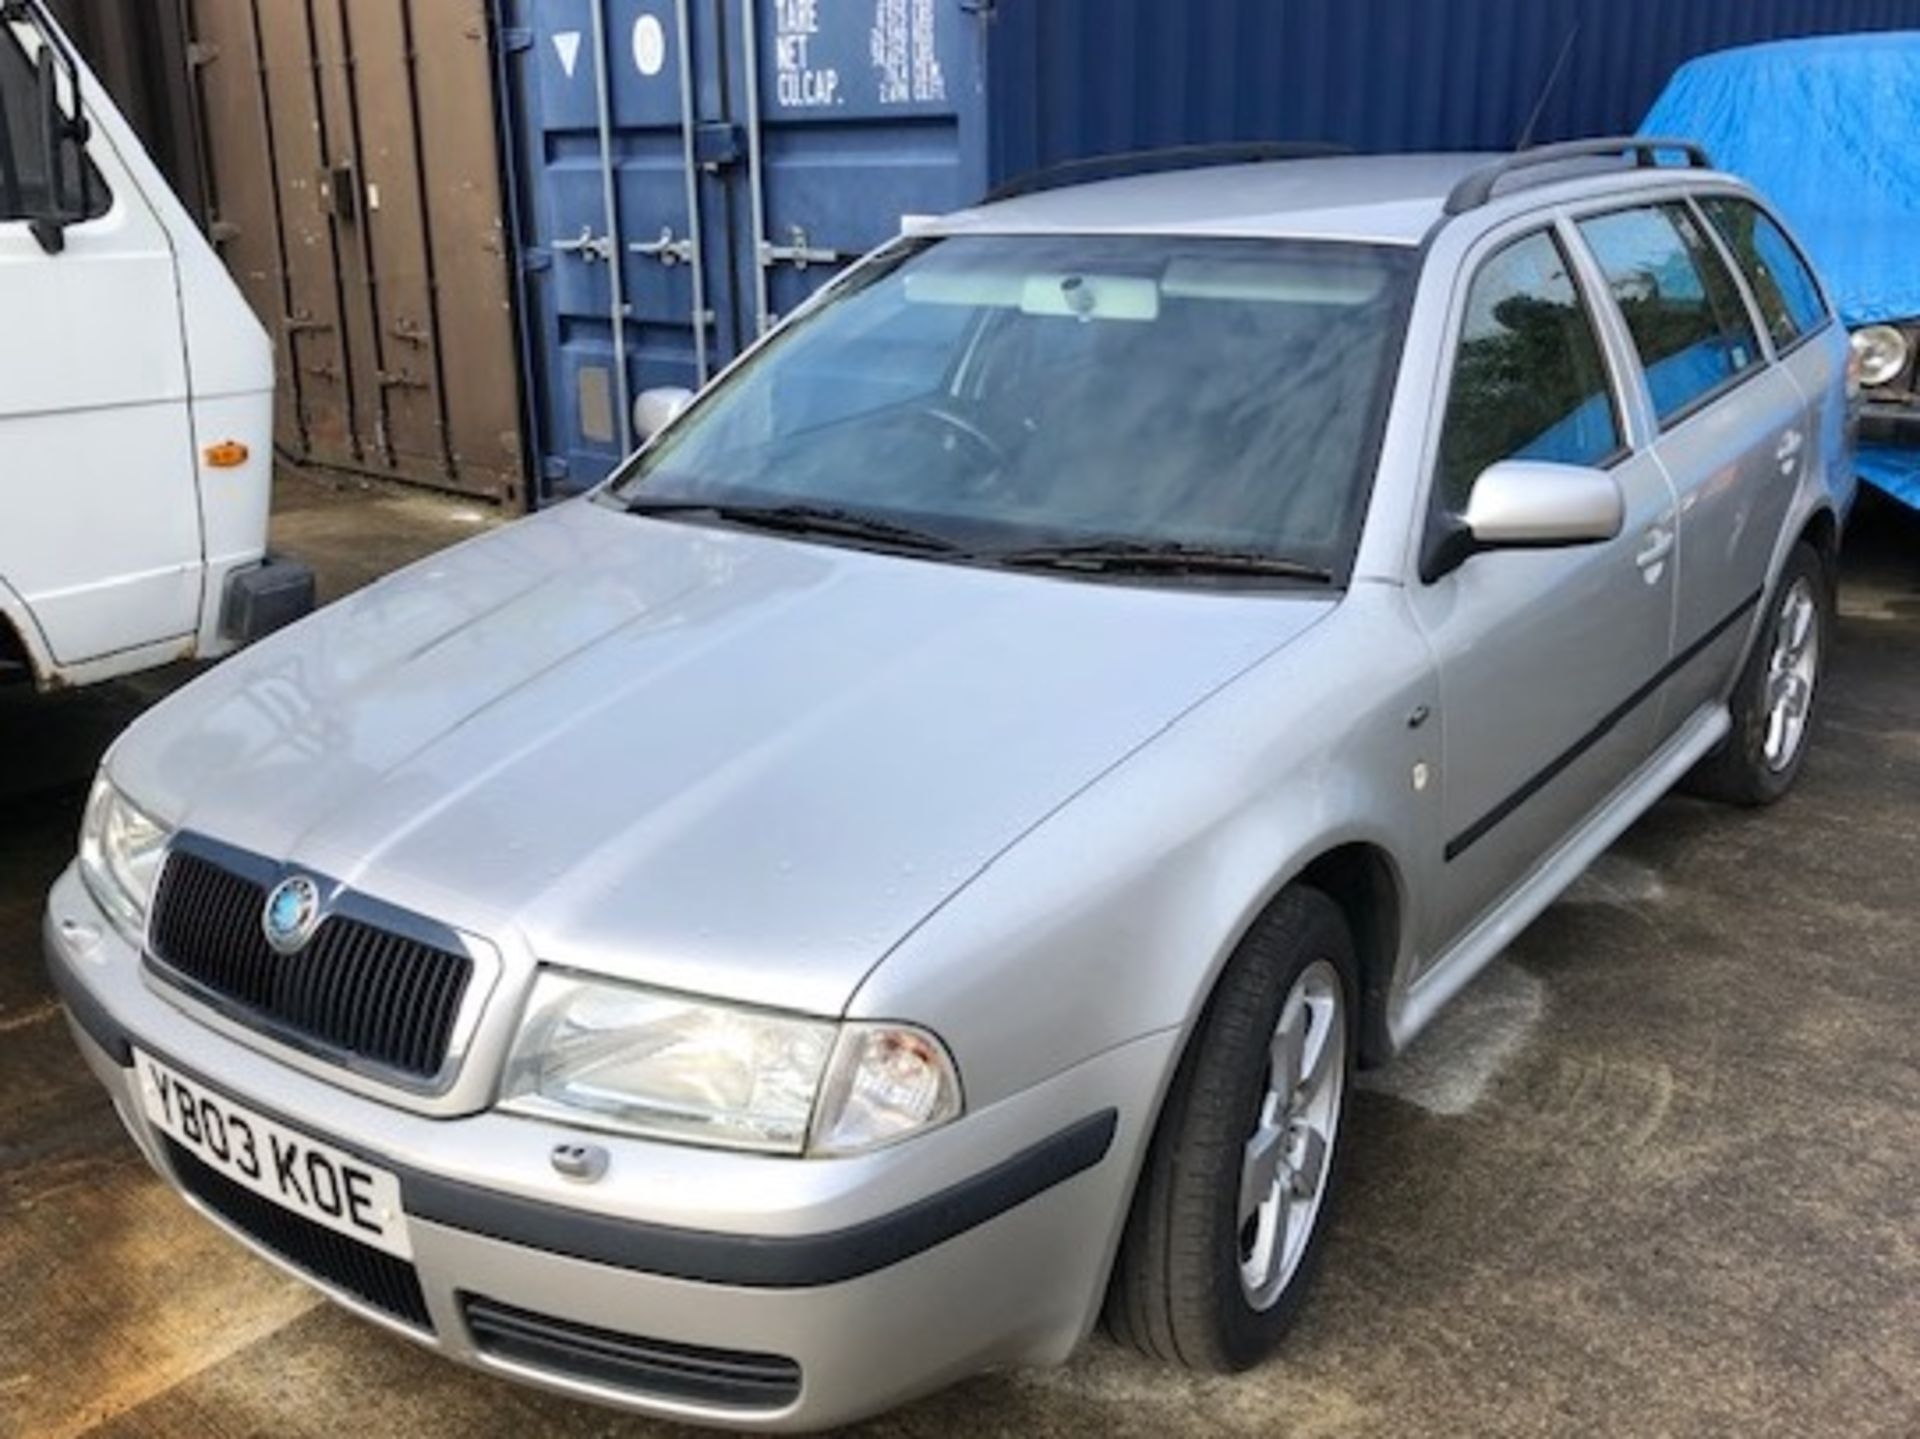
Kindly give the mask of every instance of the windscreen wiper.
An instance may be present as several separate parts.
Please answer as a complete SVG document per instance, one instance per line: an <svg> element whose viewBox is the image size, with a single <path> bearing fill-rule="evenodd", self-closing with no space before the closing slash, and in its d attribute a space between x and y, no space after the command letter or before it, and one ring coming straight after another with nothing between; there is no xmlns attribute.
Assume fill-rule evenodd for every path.
<svg viewBox="0 0 1920 1439"><path fill-rule="evenodd" d="M986 554L981 557L1002 566L1050 568L1098 573L1150 573L1265 576L1297 579L1329 584L1336 578L1326 567L1270 553L1165 542L1113 540L1030 547Z"/></svg>
<svg viewBox="0 0 1920 1439"><path fill-rule="evenodd" d="M627 512L645 515L706 514L725 523L783 533L823 535L866 540L928 552L951 553L962 549L954 540L936 533L838 507L796 503L766 505L694 500L655 500L640 496L628 503Z"/></svg>

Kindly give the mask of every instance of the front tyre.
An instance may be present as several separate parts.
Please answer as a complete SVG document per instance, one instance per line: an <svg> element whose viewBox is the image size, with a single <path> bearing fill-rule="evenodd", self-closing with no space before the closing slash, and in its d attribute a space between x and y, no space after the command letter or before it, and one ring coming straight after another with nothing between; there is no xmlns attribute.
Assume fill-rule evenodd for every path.
<svg viewBox="0 0 1920 1439"><path fill-rule="evenodd" d="M1804 541L1792 550L1769 604L1765 620L1730 700L1732 725L1728 738L1689 775L1685 788L1704 797L1750 806L1770 804L1785 794L1798 776L1808 747L1832 621L1832 588L1818 553Z"/></svg>
<svg viewBox="0 0 1920 1439"><path fill-rule="evenodd" d="M1139 1182L1107 1301L1106 1324L1115 1337L1151 1356L1218 1373L1245 1369L1271 1353L1297 1313L1315 1272L1340 1178L1340 1140L1356 1049L1356 967L1352 938L1337 905L1315 889L1297 886L1282 893L1228 961L1180 1063Z"/></svg>

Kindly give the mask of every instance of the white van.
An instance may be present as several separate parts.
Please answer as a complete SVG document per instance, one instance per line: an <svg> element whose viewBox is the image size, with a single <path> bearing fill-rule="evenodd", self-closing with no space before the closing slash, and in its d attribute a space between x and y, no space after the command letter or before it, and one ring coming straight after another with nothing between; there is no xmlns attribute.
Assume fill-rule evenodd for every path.
<svg viewBox="0 0 1920 1439"><path fill-rule="evenodd" d="M28 679L47 689L88 683L185 658L217 656L308 611L314 602L311 571L265 555L271 482L273 363L270 341L208 243L98 83L37 0L0 0L0 681Z"/></svg>

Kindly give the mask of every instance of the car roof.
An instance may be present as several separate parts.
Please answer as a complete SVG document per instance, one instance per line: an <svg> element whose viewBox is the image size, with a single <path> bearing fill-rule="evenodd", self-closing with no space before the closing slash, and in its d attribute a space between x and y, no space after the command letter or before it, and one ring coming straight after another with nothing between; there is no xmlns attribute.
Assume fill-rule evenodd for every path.
<svg viewBox="0 0 1920 1439"><path fill-rule="evenodd" d="M1091 233L1323 238L1416 246L1443 217L1447 196L1463 177L1503 157L1497 154L1456 152L1315 158L1177 169L1042 190L962 210L915 230L920 233ZM1628 188L1655 178L1727 178L1701 169L1636 170L1604 160L1553 166L1540 182L1587 181L1604 182L1595 188Z"/></svg>

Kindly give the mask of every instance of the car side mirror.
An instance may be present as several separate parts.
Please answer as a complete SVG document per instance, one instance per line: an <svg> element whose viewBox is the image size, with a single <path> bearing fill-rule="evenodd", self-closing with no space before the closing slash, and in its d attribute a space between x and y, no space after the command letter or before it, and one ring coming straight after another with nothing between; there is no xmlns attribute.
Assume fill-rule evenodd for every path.
<svg viewBox="0 0 1920 1439"><path fill-rule="evenodd" d="M641 392L633 404L633 425L636 441L643 444L657 434L689 406L695 396L693 391L683 387L666 386L650 388Z"/></svg>
<svg viewBox="0 0 1920 1439"><path fill-rule="evenodd" d="M1541 461L1504 460L1488 468L1476 480L1464 515L1442 517L1432 528L1422 561L1422 578L1431 583L1476 553L1498 549L1553 548L1608 541L1619 535L1625 520L1625 500L1614 477L1597 469Z"/></svg>

